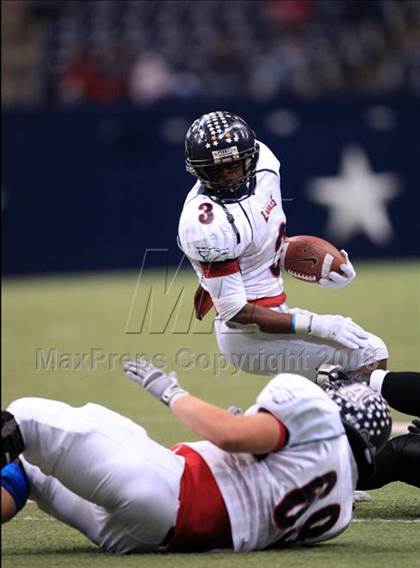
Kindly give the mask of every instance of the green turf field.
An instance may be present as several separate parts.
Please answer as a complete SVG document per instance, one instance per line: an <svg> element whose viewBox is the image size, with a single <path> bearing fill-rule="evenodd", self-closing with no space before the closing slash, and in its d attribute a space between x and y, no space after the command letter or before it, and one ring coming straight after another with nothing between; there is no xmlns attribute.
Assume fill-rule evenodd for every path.
<svg viewBox="0 0 420 568"><path fill-rule="evenodd" d="M246 406L252 402L266 379L244 374L238 376L231 367L224 368L222 360L211 355L217 351L209 317L198 325L192 320L191 300L196 283L191 272L181 273L171 288L173 273L150 272L140 278L134 273L8 280L3 284L2 385L3 407L16 397L39 396L60 399L77 405L90 401L99 402L143 424L154 439L165 444L194 438L167 410L127 380L119 369L123 354L159 354L157 362L179 370L178 375L188 390L217 404ZM202 566L204 562L219 566L268 566L275 562L286 562L288 566L300 566L307 562L312 566L420 566L420 492L396 484L372 493L373 501L359 506L354 524L334 541L311 549L238 555L221 554L132 557L114 557L97 551L83 536L47 517L31 503L11 522L3 527L3 560L6 566L88 566L125 565L189 567ZM289 306L298 306L322 313L339 313L352 316L355 321L384 339L390 350L390 366L396 369L420 369L419 331L420 311L420 264L399 262L391 264L356 264L358 278L345 290L326 290L288 278L286 283ZM394 414L395 421L408 420L406 416Z"/></svg>

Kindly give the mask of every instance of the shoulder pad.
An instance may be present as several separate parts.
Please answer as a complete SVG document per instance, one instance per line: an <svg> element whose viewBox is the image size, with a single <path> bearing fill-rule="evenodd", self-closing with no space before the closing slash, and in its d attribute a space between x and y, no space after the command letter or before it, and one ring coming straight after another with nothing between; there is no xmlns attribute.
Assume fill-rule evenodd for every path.
<svg viewBox="0 0 420 568"><path fill-rule="evenodd" d="M270 381L257 397L256 403L259 408L263 408L270 412L284 423L289 433L289 440L288 445L292 446L297 444L306 443L338 436L344 433L344 428L341 421L338 406L329 402L332 402L319 386L299 375L287 373L281 373Z"/></svg>
<svg viewBox="0 0 420 568"><path fill-rule="evenodd" d="M198 195L194 198L189 200L185 205L180 218L178 233L181 248L190 259L203 262L219 261L236 258L239 253L236 236L230 224L222 207L206 196Z"/></svg>
<svg viewBox="0 0 420 568"><path fill-rule="evenodd" d="M275 174L279 175L280 165L279 161L271 150L262 142L258 141L260 147L260 151L259 158L257 164L256 171L265 170L272 170Z"/></svg>

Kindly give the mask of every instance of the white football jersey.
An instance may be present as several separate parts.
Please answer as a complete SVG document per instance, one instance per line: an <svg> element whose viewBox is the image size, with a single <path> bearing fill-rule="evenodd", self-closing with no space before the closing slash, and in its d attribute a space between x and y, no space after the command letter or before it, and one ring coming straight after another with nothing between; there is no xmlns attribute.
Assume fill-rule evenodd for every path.
<svg viewBox="0 0 420 568"><path fill-rule="evenodd" d="M320 388L301 376L289 374L282 374L271 380L259 395L255 405L248 410L248 415L264 409L279 419L287 428L289 437L285 447L264 457L255 457L250 454L225 452L209 442L199 442L187 444L202 455L212 471L222 494L230 519L235 551L248 551L291 544L308 544L332 538L347 527L352 517L352 494L357 482L357 468L340 417L338 407Z"/></svg>
<svg viewBox="0 0 420 568"><path fill-rule="evenodd" d="M256 185L254 194L240 202L225 204L225 209L205 194L199 181L194 186L187 196L180 218L178 236L179 246L190 260L204 289L209 291L217 307L217 295L231 292L232 297L238 293L237 286L242 286L244 291L242 304L237 311L249 300L278 296L283 292L283 283L278 266L281 242L285 231L286 218L282 206L280 184L280 163L268 147L259 141L260 153L256 169ZM215 276L231 277L231 290L228 281L224 280L224 290L220 291L213 286ZM210 264L217 268L213 275L205 271ZM228 219L227 212L233 216L236 231ZM229 260L237 260L237 270L233 270ZM227 268L224 272L223 266ZM240 278L235 280L239 274Z"/></svg>

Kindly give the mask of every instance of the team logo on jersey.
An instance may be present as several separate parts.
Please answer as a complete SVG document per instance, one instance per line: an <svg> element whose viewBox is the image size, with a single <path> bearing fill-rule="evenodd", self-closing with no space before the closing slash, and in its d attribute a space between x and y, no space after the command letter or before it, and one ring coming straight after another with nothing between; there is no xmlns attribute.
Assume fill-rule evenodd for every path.
<svg viewBox="0 0 420 568"><path fill-rule="evenodd" d="M221 163L225 161L230 161L239 157L239 154L237 146L233 146L231 147L214 151L212 151L212 155L215 163Z"/></svg>
<svg viewBox="0 0 420 568"><path fill-rule="evenodd" d="M273 209L277 204L271 194L270 193L270 198L268 202L266 203L261 212L262 215L266 222L268 222L270 214Z"/></svg>
<svg viewBox="0 0 420 568"><path fill-rule="evenodd" d="M229 249L225 248L221 248L214 246L195 246L198 253L205 262L209 262L217 260L221 260L229 253Z"/></svg>

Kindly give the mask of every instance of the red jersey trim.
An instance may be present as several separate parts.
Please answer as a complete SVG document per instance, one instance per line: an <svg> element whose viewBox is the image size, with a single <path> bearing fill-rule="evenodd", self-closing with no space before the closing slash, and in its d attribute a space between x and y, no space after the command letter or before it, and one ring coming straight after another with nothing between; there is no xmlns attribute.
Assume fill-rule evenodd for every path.
<svg viewBox="0 0 420 568"><path fill-rule="evenodd" d="M214 262L200 262L201 267L203 271L203 275L207 278L223 277L229 275L236 273L240 271L239 262L235 259L229 260Z"/></svg>
<svg viewBox="0 0 420 568"><path fill-rule="evenodd" d="M272 453L278 451L283 448L286 444L288 437L288 432L284 424L278 419L274 416L274 417L277 421L279 428L279 439L277 444L274 449L273 447Z"/></svg>
<svg viewBox="0 0 420 568"><path fill-rule="evenodd" d="M198 320L202 320L204 316L208 313L213 306L213 302L211 297L209 293L200 285L199 285L195 293L194 298L194 308L196 317Z"/></svg>
<svg viewBox="0 0 420 568"><path fill-rule="evenodd" d="M278 451L283 448L286 444L288 440L288 431L286 427L281 420L265 408L261 408L258 412L263 412L271 415L276 421L279 427L279 438L276 446L272 449L270 453L274 453Z"/></svg>
<svg viewBox="0 0 420 568"><path fill-rule="evenodd" d="M181 484L179 500L180 504L177 516L176 525L169 546L171 552L179 551L190 552L217 549L233 549L230 521L222 495L214 477L208 465L202 456L192 448L184 444L178 444L170 449L186 459L185 468L181 480Z"/></svg>
<svg viewBox="0 0 420 568"><path fill-rule="evenodd" d="M285 292L283 292L277 296L260 298L255 300L248 300L247 299L248 303L259 305L265 307L277 307L285 303L287 296Z"/></svg>
<svg viewBox="0 0 420 568"><path fill-rule="evenodd" d="M213 306L213 302L209 293L204 289L200 285L195 292L194 303L195 314L197 319L202 320ZM277 307L285 303L287 296L284 292L276 296L260 298L255 300L247 300L249 303L263 306L264 307Z"/></svg>

